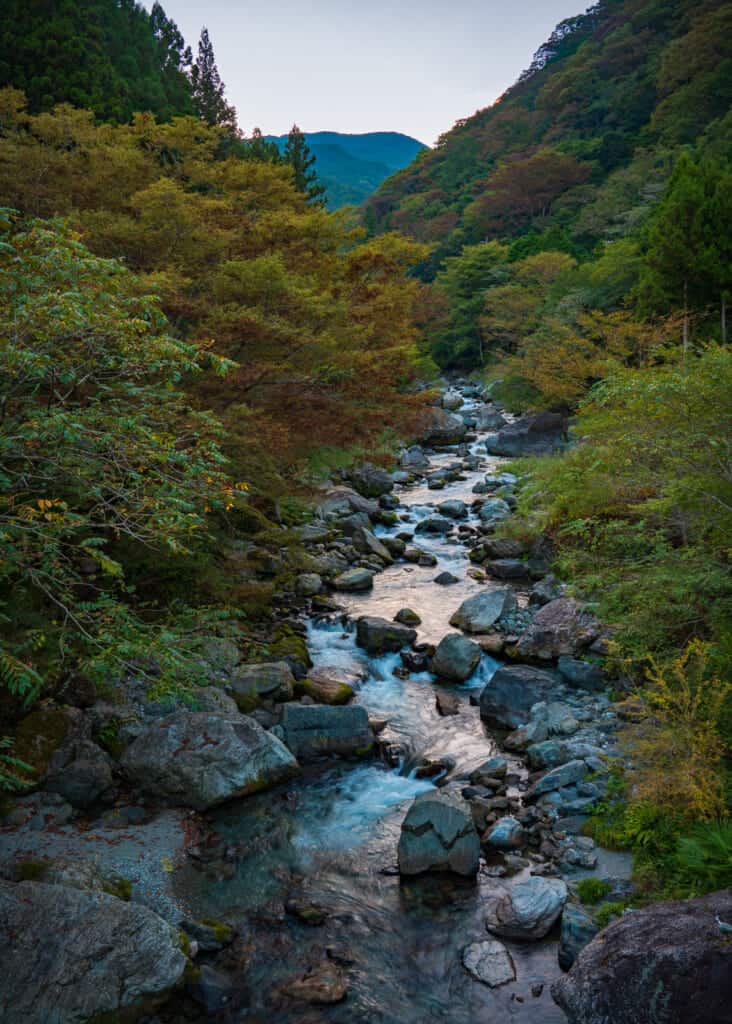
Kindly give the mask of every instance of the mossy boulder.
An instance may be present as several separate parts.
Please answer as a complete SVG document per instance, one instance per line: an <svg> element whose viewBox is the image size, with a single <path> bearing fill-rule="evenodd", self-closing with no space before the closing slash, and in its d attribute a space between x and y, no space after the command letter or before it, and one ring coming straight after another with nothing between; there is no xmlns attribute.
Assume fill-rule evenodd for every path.
<svg viewBox="0 0 732 1024"><path fill-rule="evenodd" d="M354 697L354 689L349 683L341 679L330 670L311 670L307 677L296 684L296 693L309 696L318 704L335 705L347 704Z"/></svg>
<svg viewBox="0 0 732 1024"><path fill-rule="evenodd" d="M70 710L50 707L35 710L20 722L15 732L14 755L30 766L39 778L45 776L53 756L64 743L72 731L76 720L76 715Z"/></svg>

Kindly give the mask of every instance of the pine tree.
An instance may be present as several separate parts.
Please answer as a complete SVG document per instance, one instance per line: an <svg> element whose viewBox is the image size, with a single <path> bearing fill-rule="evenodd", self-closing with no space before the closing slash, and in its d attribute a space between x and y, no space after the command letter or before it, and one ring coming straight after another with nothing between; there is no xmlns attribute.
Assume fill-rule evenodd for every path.
<svg viewBox="0 0 732 1024"><path fill-rule="evenodd" d="M206 27L203 27L198 46L198 57L191 70L191 77L194 107L200 118L210 125L226 128L233 134L237 131L236 109L227 103L224 95L225 86L221 79L215 60L213 47Z"/></svg>
<svg viewBox="0 0 732 1024"><path fill-rule="evenodd" d="M280 162L281 156L277 143L266 139L259 128L254 128L252 136L243 142L243 153L246 159L262 162L276 164Z"/></svg>
<svg viewBox="0 0 732 1024"><path fill-rule="evenodd" d="M283 155L285 162L290 164L293 169L296 188L307 196L310 203L321 203L326 191L325 187L319 181L316 173L313 169L316 159L307 145L304 135L295 123L288 136Z"/></svg>

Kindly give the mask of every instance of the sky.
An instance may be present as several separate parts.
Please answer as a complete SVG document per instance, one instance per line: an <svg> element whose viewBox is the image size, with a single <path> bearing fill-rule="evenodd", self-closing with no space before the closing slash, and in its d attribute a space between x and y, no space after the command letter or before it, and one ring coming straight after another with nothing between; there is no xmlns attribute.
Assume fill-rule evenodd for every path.
<svg viewBox="0 0 732 1024"><path fill-rule="evenodd" d="M295 121L303 131L331 130L344 132L401 131L430 145L457 120L493 103L530 63L532 56L560 20L582 12L590 0L317 0L161 0L164 7L195 51L202 24L208 27L228 99L237 108L240 126L248 135L256 125L266 134L285 134Z"/></svg>

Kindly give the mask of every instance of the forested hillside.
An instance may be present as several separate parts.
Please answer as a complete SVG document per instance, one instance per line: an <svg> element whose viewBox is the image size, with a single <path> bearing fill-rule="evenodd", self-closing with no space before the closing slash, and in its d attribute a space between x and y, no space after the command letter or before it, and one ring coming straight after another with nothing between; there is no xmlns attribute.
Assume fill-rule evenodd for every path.
<svg viewBox="0 0 732 1024"><path fill-rule="evenodd" d="M406 166L426 147L415 139L395 132L378 132L355 134L322 131L304 133L305 140L316 159L315 169L326 190L328 208L336 209L344 205L360 205L390 174ZM288 136L268 136L268 140L276 142L280 150L284 149Z"/></svg>

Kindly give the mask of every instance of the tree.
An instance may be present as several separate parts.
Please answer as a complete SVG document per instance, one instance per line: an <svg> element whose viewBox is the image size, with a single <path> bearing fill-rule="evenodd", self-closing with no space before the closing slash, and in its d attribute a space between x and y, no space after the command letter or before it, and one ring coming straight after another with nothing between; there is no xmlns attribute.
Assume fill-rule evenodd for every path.
<svg viewBox="0 0 732 1024"><path fill-rule="evenodd" d="M293 169L296 188L308 197L308 201L314 203L321 203L327 189L319 183L317 175L313 169L316 159L309 149L304 134L295 123L288 136L283 155L285 162L290 164Z"/></svg>
<svg viewBox="0 0 732 1024"><path fill-rule="evenodd" d="M212 127L223 127L233 134L237 132L237 117L235 108L227 103L225 96L225 86L221 79L215 60L214 52L207 28L203 27L198 46L198 57L191 70L191 79L193 90L193 103L198 116Z"/></svg>
<svg viewBox="0 0 732 1024"><path fill-rule="evenodd" d="M242 154L246 159L275 164L280 163L282 158L277 144L273 141L267 141L258 127L253 130L252 137L242 140Z"/></svg>

